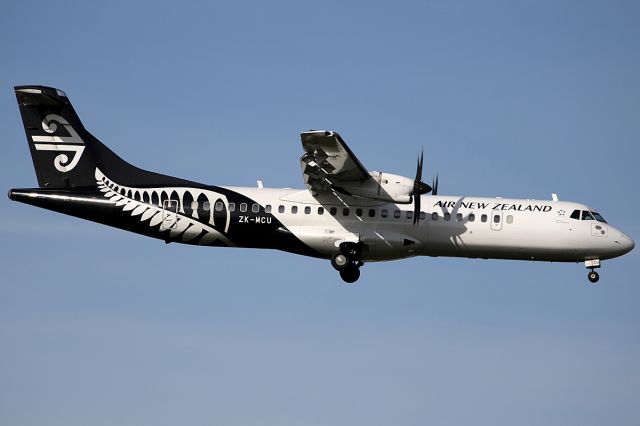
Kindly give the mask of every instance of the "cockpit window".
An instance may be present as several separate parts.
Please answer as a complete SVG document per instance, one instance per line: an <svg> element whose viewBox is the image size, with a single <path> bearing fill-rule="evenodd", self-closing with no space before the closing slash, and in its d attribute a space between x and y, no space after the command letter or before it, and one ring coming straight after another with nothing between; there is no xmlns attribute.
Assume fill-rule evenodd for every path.
<svg viewBox="0 0 640 426"><path fill-rule="evenodd" d="M582 220L594 220L594 218L592 214L588 211L582 211Z"/></svg>
<svg viewBox="0 0 640 426"><path fill-rule="evenodd" d="M582 210L574 210L570 216L571 219L580 220L596 220L600 222L607 223L605 219L598 213L593 211Z"/></svg>

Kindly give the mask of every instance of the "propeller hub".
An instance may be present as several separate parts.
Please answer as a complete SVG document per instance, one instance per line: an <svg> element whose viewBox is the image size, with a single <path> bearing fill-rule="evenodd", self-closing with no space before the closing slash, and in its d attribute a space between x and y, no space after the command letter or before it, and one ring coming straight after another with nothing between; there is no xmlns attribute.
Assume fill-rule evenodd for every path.
<svg viewBox="0 0 640 426"><path fill-rule="evenodd" d="M429 185L421 181L415 181L413 190L412 195L419 195L428 193L432 191L432 187Z"/></svg>

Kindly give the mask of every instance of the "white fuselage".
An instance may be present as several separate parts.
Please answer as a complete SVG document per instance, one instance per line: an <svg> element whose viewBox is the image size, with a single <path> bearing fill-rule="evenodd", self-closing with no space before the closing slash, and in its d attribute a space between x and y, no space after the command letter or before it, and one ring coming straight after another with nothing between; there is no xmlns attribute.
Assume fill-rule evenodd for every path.
<svg viewBox="0 0 640 426"><path fill-rule="evenodd" d="M363 242L363 261L381 261L413 256L441 256L574 262L620 256L633 248L633 241L616 228L602 221L573 219L569 216L575 211L593 211L585 205L563 201L423 195L421 220L417 226L412 223L413 205L378 202L362 198L314 196L307 190L229 187L229 189L247 196L265 208L302 242L328 258L335 253L341 242Z"/></svg>

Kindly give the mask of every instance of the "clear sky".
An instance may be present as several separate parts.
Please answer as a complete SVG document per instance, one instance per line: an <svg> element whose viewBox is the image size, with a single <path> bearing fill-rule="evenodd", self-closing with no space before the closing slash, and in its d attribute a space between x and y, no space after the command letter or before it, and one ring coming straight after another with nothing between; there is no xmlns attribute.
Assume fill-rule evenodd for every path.
<svg viewBox="0 0 640 426"><path fill-rule="evenodd" d="M370 425L637 425L640 418L640 291L637 278L640 250L604 263L598 286L589 285L583 265L429 258L366 265L357 285L344 285L328 262L271 251L203 248L173 245L5 200L0 203L0 424L7 425ZM212 184L254 186L257 178L274 187L302 187L299 131L322 128L339 131L367 168L412 176L420 148L425 148L425 175L439 172L441 194L550 199L550 194L591 205L615 225L639 241L640 4L632 1L374 1L81 2L5 1L0 14L0 136L4 149L0 165L2 188L37 186L12 86L43 83L66 91L87 128L120 155L140 167Z"/></svg>

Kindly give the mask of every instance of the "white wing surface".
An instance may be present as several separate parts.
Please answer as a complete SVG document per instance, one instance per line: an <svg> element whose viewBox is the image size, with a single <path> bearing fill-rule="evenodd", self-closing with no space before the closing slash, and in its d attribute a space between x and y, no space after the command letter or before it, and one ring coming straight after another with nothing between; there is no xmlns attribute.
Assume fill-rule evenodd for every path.
<svg viewBox="0 0 640 426"><path fill-rule="evenodd" d="M352 194L353 189L364 186L375 185L375 181L371 175L348 147L337 132L323 131L310 131L301 133L302 146L305 152L301 158L301 165L305 183L308 189L315 193L330 193L334 191L357 196L361 194Z"/></svg>

